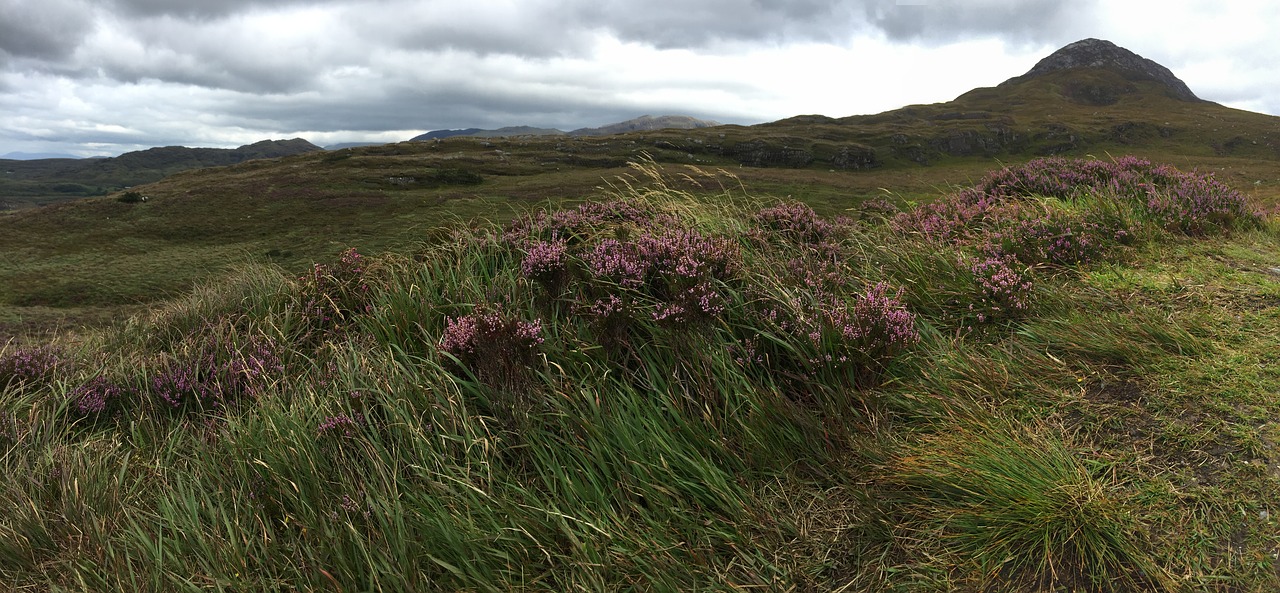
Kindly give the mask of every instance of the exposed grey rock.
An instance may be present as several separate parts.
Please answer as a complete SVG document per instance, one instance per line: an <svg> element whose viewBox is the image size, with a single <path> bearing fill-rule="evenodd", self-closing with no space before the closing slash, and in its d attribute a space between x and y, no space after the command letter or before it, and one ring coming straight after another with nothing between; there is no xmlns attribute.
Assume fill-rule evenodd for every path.
<svg viewBox="0 0 1280 593"><path fill-rule="evenodd" d="M733 157L744 165L758 167L783 167L800 168L805 167L813 162L813 154L807 150L785 146L776 146L760 140L736 143L728 152Z"/></svg>
<svg viewBox="0 0 1280 593"><path fill-rule="evenodd" d="M1040 61L1024 75L1010 80L1009 82L1024 80L1057 71L1075 68L1105 68L1121 74L1125 79L1132 81L1155 81L1166 87L1168 95L1179 100L1196 102L1201 101L1190 89L1167 68L1108 41L1089 38L1068 45L1056 51ZM1093 104L1108 104L1115 101L1115 97L1095 89L1080 89L1080 93Z"/></svg>
<svg viewBox="0 0 1280 593"><path fill-rule="evenodd" d="M841 169L868 169L880 166L880 162L876 158L875 150L867 146L855 145L846 145L831 159L832 165Z"/></svg>

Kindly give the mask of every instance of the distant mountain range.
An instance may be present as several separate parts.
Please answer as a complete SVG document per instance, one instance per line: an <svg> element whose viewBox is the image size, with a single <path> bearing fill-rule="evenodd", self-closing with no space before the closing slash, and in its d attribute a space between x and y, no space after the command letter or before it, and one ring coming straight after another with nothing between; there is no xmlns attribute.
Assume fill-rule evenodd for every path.
<svg viewBox="0 0 1280 593"><path fill-rule="evenodd" d="M281 157L324 150L302 138L288 140L266 140L232 149L204 148L190 148L178 146L160 147L125 153L117 157L84 159L64 158L24 159L0 159L0 199L8 198L64 196L69 198L102 195L121 188L157 181L176 172L197 168L231 165L254 159Z"/></svg>
<svg viewBox="0 0 1280 593"><path fill-rule="evenodd" d="M31 153L17 151L19 152L10 152L0 156L0 160L28 160L51 159L77 159L81 158L74 155L63 153Z"/></svg>
<svg viewBox="0 0 1280 593"><path fill-rule="evenodd" d="M718 122L693 118L688 116L671 115L659 116L646 115L629 120L594 128L581 128L567 132L557 129L522 126L506 127L495 129L481 129L477 128L437 130L414 137L410 141L424 141L456 136L489 137L534 136L562 135L573 136L598 136L639 131L648 131L666 129L691 129L718 126Z"/></svg>

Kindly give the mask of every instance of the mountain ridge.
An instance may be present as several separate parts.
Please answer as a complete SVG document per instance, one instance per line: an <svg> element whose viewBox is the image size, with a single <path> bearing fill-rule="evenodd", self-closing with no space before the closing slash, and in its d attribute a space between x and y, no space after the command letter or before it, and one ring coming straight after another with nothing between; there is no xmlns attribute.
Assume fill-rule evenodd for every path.
<svg viewBox="0 0 1280 593"><path fill-rule="evenodd" d="M598 136L639 131L651 131L663 129L693 129L718 126L719 122L704 120L682 115L665 115L661 116L643 115L632 119L596 127L583 127L568 132L553 128L539 128L527 126L511 126L494 129L469 128L461 129L436 130L413 137L409 141L425 141L457 136L490 137L533 136Z"/></svg>

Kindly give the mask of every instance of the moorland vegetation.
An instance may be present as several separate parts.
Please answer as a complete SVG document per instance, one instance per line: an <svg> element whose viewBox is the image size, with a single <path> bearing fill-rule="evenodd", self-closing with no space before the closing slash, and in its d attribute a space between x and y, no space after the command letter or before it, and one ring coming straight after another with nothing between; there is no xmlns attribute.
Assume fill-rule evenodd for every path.
<svg viewBox="0 0 1280 593"><path fill-rule="evenodd" d="M106 329L0 348L0 501L0 579L11 587L59 590L775 590L1270 590L1280 585L1280 508L1277 350L1280 256L1276 216L1212 175L1130 157L1087 159L1053 157L1003 167L929 201L873 201L846 216L825 216L801 201L757 197L724 169L663 167L644 159L590 200L434 230L411 247L371 256L350 248L298 275L269 262L243 263L217 279Z"/></svg>

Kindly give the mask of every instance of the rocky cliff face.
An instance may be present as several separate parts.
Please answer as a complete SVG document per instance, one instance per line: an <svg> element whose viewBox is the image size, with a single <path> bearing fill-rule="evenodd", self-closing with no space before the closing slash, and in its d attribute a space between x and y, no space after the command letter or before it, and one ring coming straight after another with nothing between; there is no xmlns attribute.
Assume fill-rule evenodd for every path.
<svg viewBox="0 0 1280 593"><path fill-rule="evenodd" d="M1097 68L1112 71L1131 81L1155 81L1164 86L1169 96L1184 101L1197 102L1201 101L1184 82L1179 79L1167 68L1108 41L1096 39L1086 39L1065 46L1040 61L1028 73L1007 82L1021 81L1057 71L1078 68ZM1080 89L1081 97L1095 104L1107 104L1112 98L1095 89Z"/></svg>

